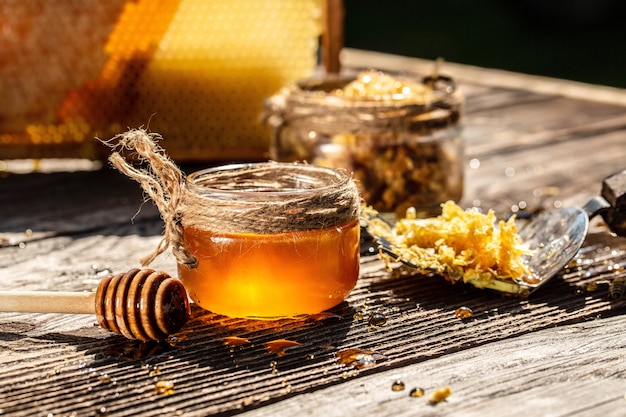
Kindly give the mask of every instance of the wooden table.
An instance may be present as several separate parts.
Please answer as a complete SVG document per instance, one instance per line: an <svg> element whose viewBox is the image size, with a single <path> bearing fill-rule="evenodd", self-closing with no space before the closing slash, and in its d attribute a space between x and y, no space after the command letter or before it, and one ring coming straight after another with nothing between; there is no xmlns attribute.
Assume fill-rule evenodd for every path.
<svg viewBox="0 0 626 417"><path fill-rule="evenodd" d="M622 319L626 301L608 298L608 281L626 275L626 239L614 236L596 219L584 246L572 265L527 300L512 299L461 285L454 286L435 276L390 276L377 256L363 257L360 282L346 302L331 311L334 315L296 321L260 322L224 318L195 308L189 325L165 343L139 343L101 330L90 315L0 313L0 416L202 416L211 414L258 416L324 415L463 416L622 416L626 414L626 320ZM457 79L467 99L464 134L466 145L466 192L461 205L495 209L502 217L517 207L535 209L563 205L581 205L600 192L602 178L626 167L626 91L445 63L443 70ZM137 267L139 258L151 251L159 241L163 223L150 203L142 205L139 187L116 171L87 164L78 171L22 174L4 173L0 179L0 289L91 291L105 274ZM342 58L347 69L372 68L426 74L432 70L431 62L347 49ZM359 369L337 363L345 349L369 350L381 355L373 366ZM295 340L302 345L279 354L270 352L265 343L279 339ZM374 327L354 314L362 309L384 313L387 323ZM448 400L432 406L427 398L436 388L447 386L452 390ZM170 254L159 257L153 267L176 273L175 260ZM169 396L154 390L158 381L174 382L174 391ZM471 319L457 320L453 312L463 305L475 312ZM223 340L231 335L249 339L249 344L229 347ZM411 397L408 392L417 387L424 389L425 397ZM391 390L395 380L405 383L405 390Z"/></svg>

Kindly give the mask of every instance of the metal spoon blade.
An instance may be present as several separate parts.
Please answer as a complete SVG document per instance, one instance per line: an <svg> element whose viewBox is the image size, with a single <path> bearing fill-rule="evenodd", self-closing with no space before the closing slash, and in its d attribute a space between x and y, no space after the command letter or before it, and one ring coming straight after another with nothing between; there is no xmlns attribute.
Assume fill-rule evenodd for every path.
<svg viewBox="0 0 626 417"><path fill-rule="evenodd" d="M589 225L589 214L583 209L575 207L566 207L546 211L541 213L528 222L519 232L520 237L533 253L525 258L532 276L513 280L494 279L488 282L480 281L469 281L468 283L480 288L488 288L504 294L526 297L543 285L550 279L559 273L573 258L581 248L586 237ZM370 231L377 242L381 253L390 256L392 260L400 262L409 267L426 272L430 270L429 266L419 265L405 258L394 248L392 243L384 237ZM377 215L370 216L367 221L377 220L385 223L391 228L393 227L390 222Z"/></svg>
<svg viewBox="0 0 626 417"><path fill-rule="evenodd" d="M583 209L575 207L564 207L543 212L538 215L519 231L519 235L532 252L532 255L527 258L528 266L536 283L525 283L531 293L543 285L550 279L556 275L571 261L581 248L586 237L589 225L589 217Z"/></svg>

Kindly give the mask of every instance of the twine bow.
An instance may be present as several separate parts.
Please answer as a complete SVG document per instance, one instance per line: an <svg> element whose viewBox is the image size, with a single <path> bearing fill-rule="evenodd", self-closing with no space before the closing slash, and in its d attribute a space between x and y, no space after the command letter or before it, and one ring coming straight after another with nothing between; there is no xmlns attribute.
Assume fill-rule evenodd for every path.
<svg viewBox="0 0 626 417"><path fill-rule="evenodd" d="M119 135L104 143L114 149L109 160L119 171L140 183L147 196L153 200L160 212L165 225L164 235L154 252L140 260L145 267L170 246L178 262L192 268L197 267L197 260L184 245L183 229L207 231L212 235L228 235L245 233L274 234L309 231L339 226L357 219L360 208L360 196L356 185L345 172L307 165L271 162L254 164L243 164L223 170L200 171L201 178L196 178L193 173L188 182L180 170L157 143L161 136L141 129L135 129ZM137 159L134 164L121 154L130 152Z"/></svg>
<svg viewBox="0 0 626 417"><path fill-rule="evenodd" d="M191 268L195 268L197 263L196 259L185 247L182 242L182 219L181 206L186 190L186 185L183 174L173 161L168 157L163 149L157 142L162 139L158 133L149 133L143 129L133 129L118 135L108 141L102 141L114 150L108 159L119 171L138 182L148 197L154 201L160 213L165 224L164 236L152 253L140 259L142 265L147 266L170 246L178 262L186 265ZM137 167L121 154L125 151L130 151L131 155L135 155L137 160Z"/></svg>

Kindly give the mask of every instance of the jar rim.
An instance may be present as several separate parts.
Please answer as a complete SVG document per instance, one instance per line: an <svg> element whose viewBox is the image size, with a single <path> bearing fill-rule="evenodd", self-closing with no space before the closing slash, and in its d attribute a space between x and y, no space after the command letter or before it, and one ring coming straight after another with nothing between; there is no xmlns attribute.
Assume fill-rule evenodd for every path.
<svg viewBox="0 0 626 417"><path fill-rule="evenodd" d="M423 94L407 95L403 98L393 99L385 96L357 97L337 95L332 93L356 78L351 75L326 75L304 79L283 89L279 92L265 100L263 119L271 128L274 141L281 130L287 126L298 126L298 128L330 134L352 131L378 133L399 129L403 129L407 126L428 127L433 123L442 124L455 124L464 108L464 97L457 89L453 78L441 74L423 78L422 83L431 87L432 91Z"/></svg>
<svg viewBox="0 0 626 417"><path fill-rule="evenodd" d="M205 196L244 199L250 199L293 196L298 195L302 196L311 193L318 193L344 186L351 179L345 170L301 163L269 162L238 163L224 165L202 169L191 173L186 176L186 184L189 190L201 196ZM283 175L276 175L282 171Z"/></svg>
<svg viewBox="0 0 626 417"><path fill-rule="evenodd" d="M190 174L187 180L187 188L182 204L186 209L181 221L183 226L211 231L215 233L245 233L268 234L315 230L344 224L358 217L360 199L357 186L345 170L301 163L271 162L233 164L210 168Z"/></svg>
<svg viewBox="0 0 626 417"><path fill-rule="evenodd" d="M439 101L458 96L455 81L450 77L440 76L436 79L432 77L426 77L421 82L425 84L425 80L432 78L430 82L434 83L438 80L443 80L445 87L437 88L415 95L395 94L395 95L352 97L333 94L334 90L342 88L356 79L356 75L327 75L323 76L316 76L300 80L292 86L288 96L290 100L312 103L317 102L326 106L376 107L381 106L399 107L416 105L421 106L428 106ZM411 77L395 76L399 80L415 80Z"/></svg>

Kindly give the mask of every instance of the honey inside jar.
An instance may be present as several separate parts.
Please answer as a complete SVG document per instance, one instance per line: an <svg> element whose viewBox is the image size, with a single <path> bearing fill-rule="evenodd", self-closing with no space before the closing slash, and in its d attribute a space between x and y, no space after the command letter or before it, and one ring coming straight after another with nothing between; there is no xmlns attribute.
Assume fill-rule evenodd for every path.
<svg viewBox="0 0 626 417"><path fill-rule="evenodd" d="M359 247L360 227L358 219L359 201L356 185L344 171L301 164L270 163L227 166L190 175L191 189L197 192L197 202L202 207L199 218L183 218L183 246L196 261L194 265L178 264L179 275L194 302L204 309L227 316L267 319L315 314L341 303L355 286L359 272Z"/></svg>
<svg viewBox="0 0 626 417"><path fill-rule="evenodd" d="M267 235L248 234L219 235L196 229L186 229L184 233L184 244L198 260L198 267L194 269L179 265L179 276L187 288L192 288L190 295L198 305L213 312L233 317L267 318L296 316L317 313L339 304L349 293L356 284L359 270L359 224L356 220L344 225L318 230Z"/></svg>

